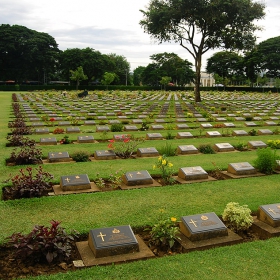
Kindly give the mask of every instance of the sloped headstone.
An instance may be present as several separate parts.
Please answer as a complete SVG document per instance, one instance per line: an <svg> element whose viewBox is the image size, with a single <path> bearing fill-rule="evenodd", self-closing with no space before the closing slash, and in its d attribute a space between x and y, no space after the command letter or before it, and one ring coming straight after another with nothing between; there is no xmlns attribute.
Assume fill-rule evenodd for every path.
<svg viewBox="0 0 280 280"><path fill-rule="evenodd" d="M203 168L199 166L194 166L196 167L184 167L179 169L178 176L180 178L187 181L194 180L201 180L206 179L208 178L208 174Z"/></svg>
<svg viewBox="0 0 280 280"><path fill-rule="evenodd" d="M198 149L193 145L181 145L177 147L177 153L180 154L184 155L185 154L196 154L198 153Z"/></svg>
<svg viewBox="0 0 280 280"><path fill-rule="evenodd" d="M214 212L209 212L211 213L206 213L181 217L181 223L179 223L180 229L182 233L192 241L197 241L209 239L228 235L228 230L224 224Z"/></svg>
<svg viewBox="0 0 280 280"><path fill-rule="evenodd" d="M116 155L114 151L112 150L98 150L94 152L94 158L97 160L107 160L116 159Z"/></svg>
<svg viewBox="0 0 280 280"><path fill-rule="evenodd" d="M259 220L273 227L279 227L280 225L280 203L276 204L263 205L258 208L257 217Z"/></svg>
<svg viewBox="0 0 280 280"><path fill-rule="evenodd" d="M91 187L91 185L87 174L78 174L80 175L75 175L61 176L60 181L60 185L62 190L65 191L74 191L79 190L90 189Z"/></svg>
<svg viewBox="0 0 280 280"><path fill-rule="evenodd" d="M88 244L90 248L94 254L96 258L100 258L105 257L117 255L124 254L139 252L139 247L138 242L129 224L124 226L120 226L94 229L90 230L88 240Z"/></svg>
<svg viewBox="0 0 280 280"><path fill-rule="evenodd" d="M248 175L257 173L256 169L250 164L247 162L242 162L238 163L232 163L228 164L228 169L226 170L230 173L237 175Z"/></svg>
<svg viewBox="0 0 280 280"><path fill-rule="evenodd" d="M151 176L148 171L144 170L139 170L141 171L134 171L126 172L122 177L123 181L127 186L146 185L153 184L153 180Z"/></svg>
<svg viewBox="0 0 280 280"><path fill-rule="evenodd" d="M49 137L47 138L40 138L40 144L43 145L57 145L57 139L54 137Z"/></svg>
<svg viewBox="0 0 280 280"><path fill-rule="evenodd" d="M138 148L137 151L137 156L140 157L150 157L159 156L159 153L155 147L149 147L147 148Z"/></svg>
<svg viewBox="0 0 280 280"><path fill-rule="evenodd" d="M49 162L66 162L71 161L71 157L70 159L69 154L68 152L49 152L48 154L48 158Z"/></svg>
<svg viewBox="0 0 280 280"><path fill-rule="evenodd" d="M77 141L79 143L94 143L94 137L90 135L88 136L78 136Z"/></svg>

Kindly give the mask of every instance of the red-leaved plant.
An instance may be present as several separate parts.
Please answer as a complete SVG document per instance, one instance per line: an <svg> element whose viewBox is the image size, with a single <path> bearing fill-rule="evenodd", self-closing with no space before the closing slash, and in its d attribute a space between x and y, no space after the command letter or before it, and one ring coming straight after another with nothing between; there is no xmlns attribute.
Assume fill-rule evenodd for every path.
<svg viewBox="0 0 280 280"><path fill-rule="evenodd" d="M125 135L122 135L115 140L114 139L110 140L109 139L110 144L108 144L108 148L114 150L115 154L121 158L125 159L131 157L131 156L135 151L137 146L141 143L145 141L144 139L135 139L129 135L123 134Z"/></svg>
<svg viewBox="0 0 280 280"><path fill-rule="evenodd" d="M10 193L15 199L20 198L24 198L41 197L47 189L48 190L52 185L51 181L54 176L47 172L43 171L42 165L35 169L31 167L27 167L24 171L24 169L20 169L19 174L8 179L6 182L12 182L12 186L5 188L6 192ZM36 173L33 172L36 171Z"/></svg>
<svg viewBox="0 0 280 280"><path fill-rule="evenodd" d="M57 261L61 262L66 260L70 257L72 249L72 243L75 237L77 238L79 233L75 231L73 231L68 235L64 228L60 227L60 222L52 220L50 227L35 225L32 231L25 235L21 233L15 233L8 237L8 245L16 249L15 253L15 257L23 260L27 258L32 255L36 257L40 261L45 258L49 264L50 263Z"/></svg>

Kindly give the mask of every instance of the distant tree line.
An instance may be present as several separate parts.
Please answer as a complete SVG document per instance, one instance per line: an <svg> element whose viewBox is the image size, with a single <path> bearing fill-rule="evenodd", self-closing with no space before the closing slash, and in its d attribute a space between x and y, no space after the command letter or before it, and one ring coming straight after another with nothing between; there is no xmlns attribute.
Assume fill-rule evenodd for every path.
<svg viewBox="0 0 280 280"><path fill-rule="evenodd" d="M43 84L52 81L72 81L76 84L88 84L137 85L167 86L166 84L182 86L195 81L197 74L193 70L193 65L188 60L184 60L174 53L159 53L150 56L151 63L146 66L139 66L131 73L130 65L125 57L114 53L104 54L89 47L82 49L76 48L59 50L58 45L53 37L46 33L34 31L23 26L3 24L0 27L0 81L12 80L19 84L25 81L38 81ZM214 74L218 83L228 84L265 83L267 78L280 78L280 36L262 42L242 55L232 51L226 51L215 53L207 62L207 71Z"/></svg>

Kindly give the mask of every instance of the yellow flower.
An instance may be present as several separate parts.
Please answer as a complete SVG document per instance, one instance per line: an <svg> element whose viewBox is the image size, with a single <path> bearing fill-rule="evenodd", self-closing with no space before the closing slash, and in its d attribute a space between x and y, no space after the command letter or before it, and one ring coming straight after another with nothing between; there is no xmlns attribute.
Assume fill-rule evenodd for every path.
<svg viewBox="0 0 280 280"><path fill-rule="evenodd" d="M178 221L177 220L177 218L173 217L171 217L171 221L174 222Z"/></svg>
<svg viewBox="0 0 280 280"><path fill-rule="evenodd" d="M160 162L162 160L162 156L161 155L158 159Z"/></svg>
<svg viewBox="0 0 280 280"><path fill-rule="evenodd" d="M172 163L168 163L168 167L171 167L169 168L173 167L173 164Z"/></svg>
<svg viewBox="0 0 280 280"><path fill-rule="evenodd" d="M166 165L167 161L166 163L166 160L162 160L162 165Z"/></svg>
<svg viewBox="0 0 280 280"><path fill-rule="evenodd" d="M153 165L153 169L155 170L156 169L156 165Z"/></svg>

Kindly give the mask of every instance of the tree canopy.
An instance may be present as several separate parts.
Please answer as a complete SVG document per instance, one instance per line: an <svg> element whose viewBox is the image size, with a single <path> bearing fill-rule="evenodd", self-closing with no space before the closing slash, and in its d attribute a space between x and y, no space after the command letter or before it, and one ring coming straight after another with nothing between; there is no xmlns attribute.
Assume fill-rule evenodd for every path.
<svg viewBox="0 0 280 280"><path fill-rule="evenodd" d="M2 24L0 27L0 75L2 79L11 79L21 83L24 80L29 79L38 80L38 77L42 77L51 73L55 72L57 65L57 59L60 51L59 51L58 46L54 38L46 33L34 31L23 26L16 25Z"/></svg>
<svg viewBox="0 0 280 280"><path fill-rule="evenodd" d="M221 48L233 50L243 50L253 48L255 40L254 32L260 28L253 22L264 17L264 4L254 2L250 0L155 0L151 0L146 11L142 10L144 18L140 21L140 25L144 28L144 32L149 34L160 43L173 41L179 44L189 52L193 57L195 61L196 80L195 81L195 102L201 102L200 91L200 84L202 56L210 49Z"/></svg>

